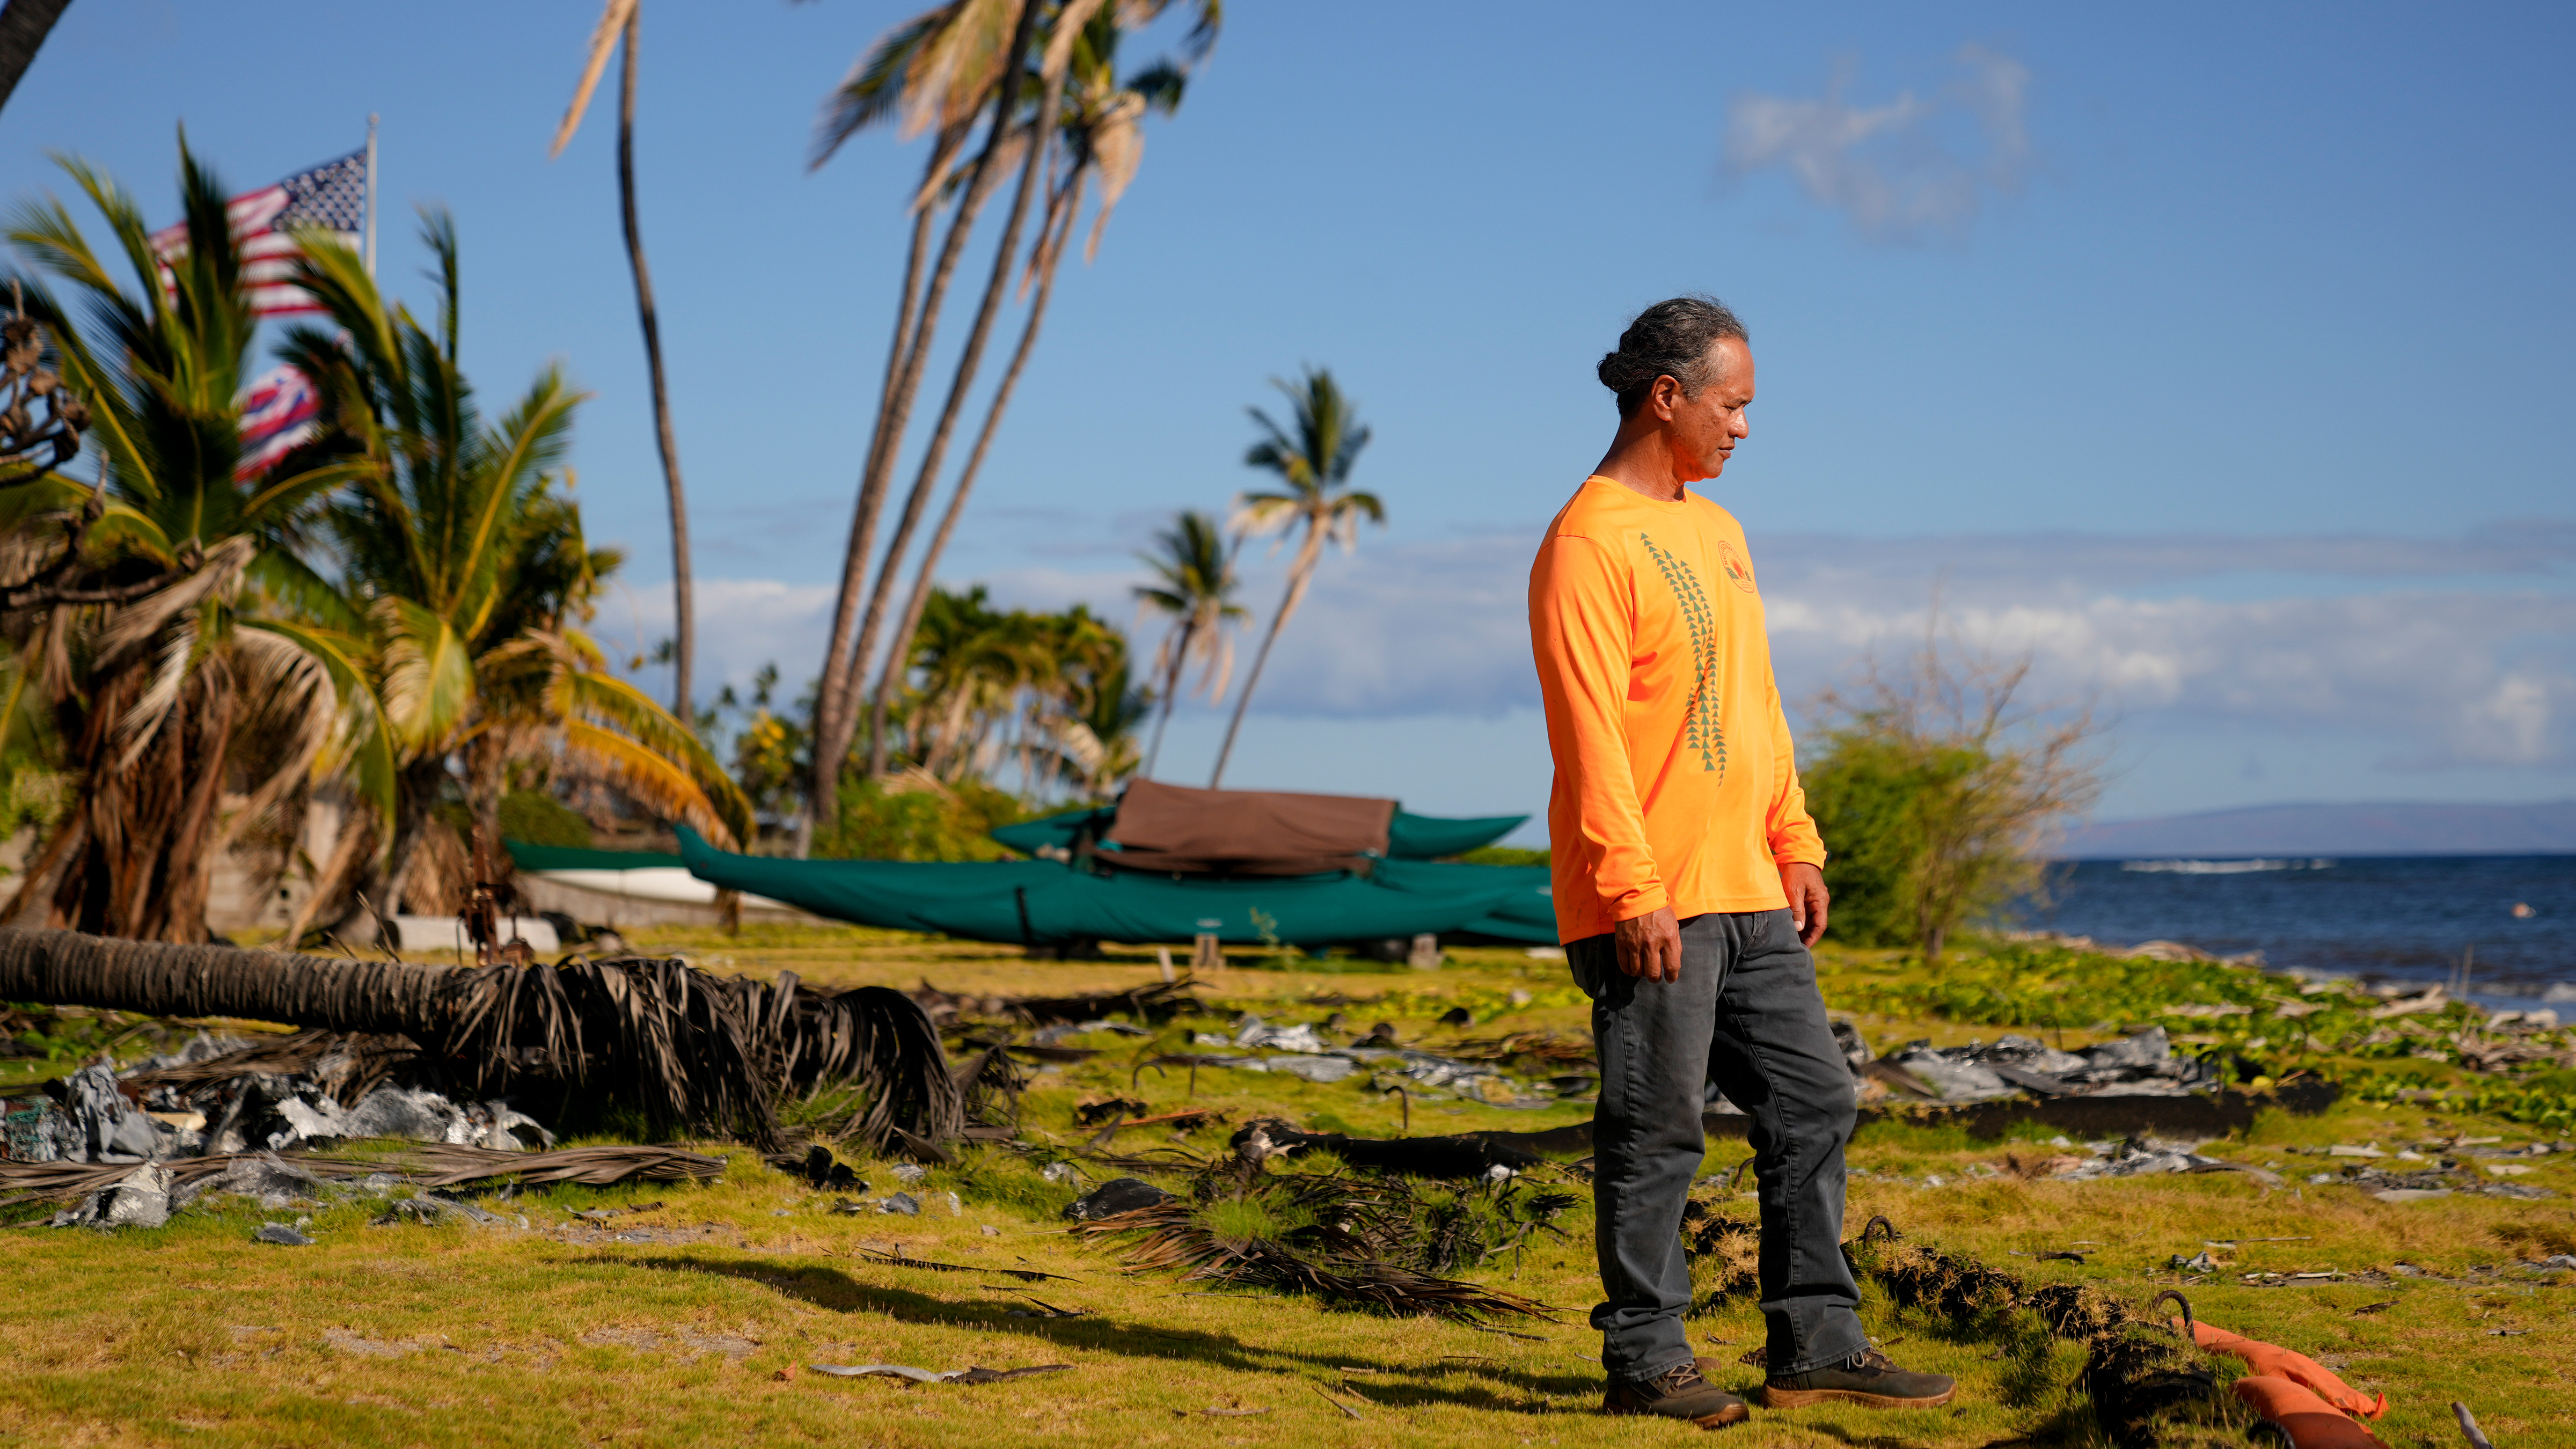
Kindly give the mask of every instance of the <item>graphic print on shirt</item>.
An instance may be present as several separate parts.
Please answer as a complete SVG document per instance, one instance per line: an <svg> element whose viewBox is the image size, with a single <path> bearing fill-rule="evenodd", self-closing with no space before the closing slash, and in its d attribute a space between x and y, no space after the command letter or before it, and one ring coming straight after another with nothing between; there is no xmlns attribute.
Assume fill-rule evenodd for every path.
<svg viewBox="0 0 2576 1449"><path fill-rule="evenodd" d="M1694 684L1685 721L1685 745L1699 754L1704 770L1718 772L1723 779L1726 754L1725 739L1716 715L1717 702L1708 696L1716 673L1718 630L1706 596L1689 564L1658 546L1641 531L1638 537L1673 592L1691 634L1694 668Z"/></svg>
<svg viewBox="0 0 2576 1449"><path fill-rule="evenodd" d="M1741 591L1750 594L1758 591L1751 567L1729 540L1721 539L1719 543L1721 570Z"/></svg>

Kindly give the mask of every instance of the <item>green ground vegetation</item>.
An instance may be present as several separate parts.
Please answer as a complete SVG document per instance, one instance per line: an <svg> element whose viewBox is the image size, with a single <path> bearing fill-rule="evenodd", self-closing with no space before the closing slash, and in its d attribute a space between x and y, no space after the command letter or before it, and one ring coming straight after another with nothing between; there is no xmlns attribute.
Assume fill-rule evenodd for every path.
<svg viewBox="0 0 2576 1449"><path fill-rule="evenodd" d="M1158 1113L1201 1106L1221 1121L1123 1130L1106 1150L1223 1156L1233 1128L1258 1115L1365 1135L1552 1128L1589 1115L1579 1099L1534 1108L1225 1069L1143 1066L1241 1011L1363 1032L1384 1020L1406 1041L1453 1053L1518 1038L1533 1082L1547 1041L1583 1043L1587 1016L1557 960L1468 948L1437 972L1244 952L1199 983L1213 1016L1069 1038L1099 1055L1037 1071L1017 1102L1022 1144L976 1146L907 1185L888 1162L844 1150L867 1190L820 1193L735 1144L722 1179L701 1187L550 1188L481 1199L503 1226L372 1225L382 1203L329 1201L271 1212L235 1198L147 1232L14 1228L0 1347L0 1443L197 1444L1287 1444L1564 1445L1698 1442L1689 1429L1600 1416L1589 1196L1571 1164L1540 1167L1521 1186L1575 1199L1543 1229L1453 1275L1556 1308L1555 1320L1399 1318L1127 1268L1126 1241L1069 1235L1062 1207L1111 1170L1084 1156L1083 1104L1123 1096ZM2478 1030L2460 1011L2374 1018L2382 1002L2206 962L2127 962L2024 944L1959 951L1937 976L1890 952L1825 949L1823 990L1875 1046L2035 1030L2073 1046L2150 1023L2270 1076L2307 1071L2359 1084L2322 1116L2271 1110L2205 1152L2276 1172L2061 1181L2051 1163L2075 1150L2026 1125L1991 1141L1893 1116L1864 1128L1853 1148L1849 1224L1884 1214L1912 1241L1970 1255L2037 1286L2080 1281L2140 1308L2161 1288L2182 1287L2203 1319L2311 1354L2393 1405L2377 1432L2390 1445L2456 1443L2447 1404L2468 1401L2498 1444L2567 1443L2561 1370L2576 1355L2575 1274L2526 1271L2522 1261L2576 1250L2576 1154L2539 1157L2515 1180L2556 1196L2385 1202L2318 1174L2327 1148L2489 1138L2509 1148L2566 1131L2494 1092L2548 1093L2556 1066L2474 1072ZM1864 1319L1894 1357L1961 1378L1959 1402L1931 1412L1761 1411L1723 1441L1748 1445L2096 1443L2086 1408L2069 1391L2082 1350L1894 1309L1871 1287ZM1126 989L1160 980L1150 949L1073 962L851 927L747 925L740 934L635 931L636 945L718 970L1006 996ZM1698 1257L1694 1342L1729 1365L1762 1341L1738 1241ZM140 1051L148 1023L55 1015L40 1053L1 1063L0 1087L63 1071L123 1031ZM1009 1368L1064 1363L1069 1371L972 1387L822 1376L813 1363ZM1700 1195L1709 1211L1749 1219L1753 1200L1723 1180L1748 1149L1715 1138ZM1211 1210L1235 1231L1294 1231L1293 1212L1270 1198ZM260 1223L304 1220L315 1246L280 1249L251 1241ZM899 1188L923 1203L918 1217L865 1210ZM949 1273L885 1262L886 1254L965 1267ZM1738 1365L1721 1380L1748 1389L1760 1373ZM1185 1190L1187 1172L1143 1174Z"/></svg>

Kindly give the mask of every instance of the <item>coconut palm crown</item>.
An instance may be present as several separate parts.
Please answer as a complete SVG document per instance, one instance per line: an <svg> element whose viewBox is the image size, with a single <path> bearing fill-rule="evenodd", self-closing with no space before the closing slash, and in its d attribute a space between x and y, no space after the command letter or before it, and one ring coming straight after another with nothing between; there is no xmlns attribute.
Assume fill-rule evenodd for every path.
<svg viewBox="0 0 2576 1449"><path fill-rule="evenodd" d="M390 799L390 759L375 723L344 600L302 555L319 497L356 473L343 461L316 457L256 474L244 466L237 404L255 331L221 181L188 151L181 140L185 248L164 265L137 202L104 173L76 160L62 164L107 222L133 285L123 285L58 199L21 207L7 233L19 252L80 297L85 326L34 277L9 283L49 341L60 384L81 402L95 475L87 483L50 468L0 490L0 618L12 655L0 720L17 721L22 690L47 700L78 798L28 870L9 912L50 888L52 922L96 933L179 942L202 941L213 865L234 834L327 768L348 767L379 802ZM247 796L227 812L227 788Z"/></svg>
<svg viewBox="0 0 2576 1449"><path fill-rule="evenodd" d="M357 260L342 249L310 247L297 273L337 326L293 328L283 352L317 384L327 430L306 452L350 459L356 483L322 519L364 614L388 730L403 766L387 898L396 900L410 857L455 761L464 765L463 793L487 836L498 841L498 805L511 763L553 757L610 780L643 806L727 843L750 837L750 806L716 760L680 720L608 670L601 650L583 631L600 581L623 557L586 546L563 461L580 395L550 366L497 422L486 423L458 363L459 249L451 220L428 212L421 235L438 263L439 313L435 330L383 299Z"/></svg>
<svg viewBox="0 0 2576 1449"><path fill-rule="evenodd" d="M1258 650L1220 750L1209 788L1219 788L1239 728L1272 646L1305 597L1326 539L1338 539L1346 549L1354 548L1360 519L1384 525L1384 504L1373 494L1347 487L1357 459L1372 437L1327 369L1309 367L1297 385L1274 378L1274 385L1292 401L1291 420L1285 427L1258 408L1247 409L1264 436L1247 451L1245 464L1277 473L1286 489L1239 494L1230 523L1241 536L1299 534L1299 546L1289 568L1285 593Z"/></svg>
<svg viewBox="0 0 2576 1449"><path fill-rule="evenodd" d="M1231 627L1248 613L1232 601L1239 582L1233 566L1233 551L1216 519L1192 509L1177 513L1173 527L1155 535L1156 551L1138 555L1156 581L1134 588L1140 606L1168 615L1170 621L1153 662L1160 707L1140 774L1150 776L1184 674L1193 662L1199 667L1199 690L1212 700L1223 697L1234 661Z"/></svg>

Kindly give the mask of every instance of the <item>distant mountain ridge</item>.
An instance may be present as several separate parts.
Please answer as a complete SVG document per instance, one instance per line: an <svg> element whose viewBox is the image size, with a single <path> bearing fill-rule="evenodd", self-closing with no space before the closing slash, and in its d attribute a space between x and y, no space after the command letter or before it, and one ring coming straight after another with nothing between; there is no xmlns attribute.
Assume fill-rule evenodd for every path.
<svg viewBox="0 0 2576 1449"><path fill-rule="evenodd" d="M2576 800L2517 805L2448 804L2404 802L2357 804L2283 804L2089 825L2074 831L2059 853L2069 859L2189 857L2508 854L2576 853Z"/></svg>

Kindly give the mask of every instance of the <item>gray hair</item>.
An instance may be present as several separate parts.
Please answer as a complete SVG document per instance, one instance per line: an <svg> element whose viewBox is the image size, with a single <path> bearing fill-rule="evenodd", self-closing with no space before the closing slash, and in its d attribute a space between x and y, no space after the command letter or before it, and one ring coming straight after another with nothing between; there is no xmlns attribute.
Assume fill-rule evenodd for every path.
<svg viewBox="0 0 2576 1449"><path fill-rule="evenodd" d="M1598 379L1615 393L1621 418L1630 417L1643 402L1657 377L1673 376L1686 396L1697 396L1710 382L1710 350L1722 339L1750 340L1744 325L1724 303L1707 294L1692 294L1661 301L1640 312L1621 335L1617 349L1603 356L1597 368Z"/></svg>

